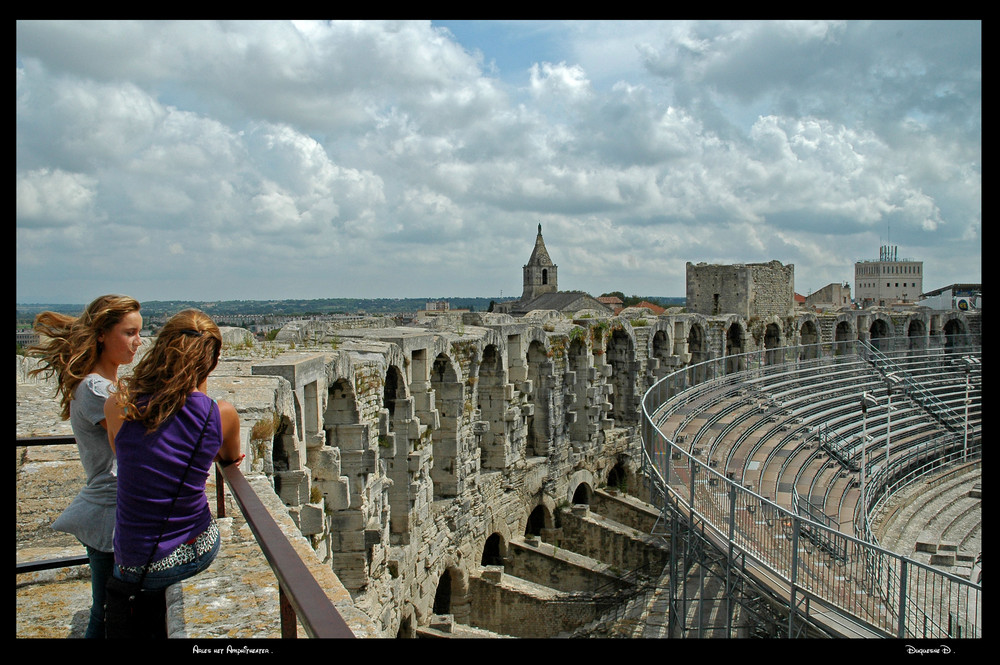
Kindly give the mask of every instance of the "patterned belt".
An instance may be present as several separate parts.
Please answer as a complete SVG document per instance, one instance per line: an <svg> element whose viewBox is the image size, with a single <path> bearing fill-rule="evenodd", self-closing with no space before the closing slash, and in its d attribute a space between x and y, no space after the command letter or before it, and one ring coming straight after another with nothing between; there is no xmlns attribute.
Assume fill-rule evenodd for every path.
<svg viewBox="0 0 1000 665"><path fill-rule="evenodd" d="M213 519L209 527L192 541L187 543L183 543L177 547L168 555L152 563L149 567L149 572L155 572L167 570L184 564L193 562L199 557L203 555L214 547L219 538L219 531L216 523ZM143 573L144 566L119 566L120 571L139 575Z"/></svg>

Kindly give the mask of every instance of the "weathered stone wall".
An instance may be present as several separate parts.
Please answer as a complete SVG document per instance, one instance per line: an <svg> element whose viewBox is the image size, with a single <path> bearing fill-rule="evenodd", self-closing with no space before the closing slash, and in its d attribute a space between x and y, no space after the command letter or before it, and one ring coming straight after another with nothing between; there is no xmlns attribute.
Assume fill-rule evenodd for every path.
<svg viewBox="0 0 1000 665"><path fill-rule="evenodd" d="M732 265L686 264L686 311L713 316L734 313L745 318L777 316L787 316L794 306L794 266L772 261L765 264L736 264Z"/></svg>
<svg viewBox="0 0 1000 665"><path fill-rule="evenodd" d="M749 316L764 318L775 316L782 317L788 315L794 307L794 265L783 265L776 260L765 264L750 264L751 282Z"/></svg>
<svg viewBox="0 0 1000 665"><path fill-rule="evenodd" d="M556 591L548 587L505 575L499 570L494 570L482 578L470 579L470 591L477 599L470 616L475 625L499 633L525 638L548 638L560 635L597 618L600 609L592 602L581 602L572 598L570 593Z"/></svg>

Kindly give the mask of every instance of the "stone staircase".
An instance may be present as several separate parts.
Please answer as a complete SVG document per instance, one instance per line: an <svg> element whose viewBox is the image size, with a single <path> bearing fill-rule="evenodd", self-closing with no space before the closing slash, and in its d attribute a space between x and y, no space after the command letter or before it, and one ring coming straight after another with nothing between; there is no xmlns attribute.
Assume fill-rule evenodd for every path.
<svg viewBox="0 0 1000 665"><path fill-rule="evenodd" d="M969 579L976 557L982 551L981 464L975 463L945 472L928 481L915 483L895 496L876 519L874 527L881 546L931 566Z"/></svg>

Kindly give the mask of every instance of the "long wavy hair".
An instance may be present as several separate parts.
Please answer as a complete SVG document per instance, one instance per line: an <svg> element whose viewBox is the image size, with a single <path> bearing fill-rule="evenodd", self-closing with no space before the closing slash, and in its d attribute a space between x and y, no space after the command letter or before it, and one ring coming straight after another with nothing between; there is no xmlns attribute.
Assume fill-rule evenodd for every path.
<svg viewBox="0 0 1000 665"><path fill-rule="evenodd" d="M173 316L160 331L152 347L135 367L131 376L121 379L118 402L125 407L124 419L142 423L148 431L153 431L183 407L189 394L208 377L218 363L222 345L222 338L218 327L209 316L197 309L187 309Z"/></svg>
<svg viewBox="0 0 1000 665"><path fill-rule="evenodd" d="M128 314L140 310L140 303L134 299L124 295L104 295L91 302L80 316L76 317L49 311L40 313L35 317L34 329L41 337L39 344L28 347L26 354L31 357L40 358L42 366L29 372L29 376L45 375L49 376L56 375L58 381L56 391L62 404L61 418L66 421L70 416L70 406L76 387L94 369L103 351L103 344L97 340L102 334L106 334Z"/></svg>

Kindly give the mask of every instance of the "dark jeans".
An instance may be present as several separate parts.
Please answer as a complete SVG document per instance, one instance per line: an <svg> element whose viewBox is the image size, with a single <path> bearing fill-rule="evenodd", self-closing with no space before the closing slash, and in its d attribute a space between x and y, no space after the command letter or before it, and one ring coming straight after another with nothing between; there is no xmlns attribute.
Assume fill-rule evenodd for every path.
<svg viewBox="0 0 1000 665"><path fill-rule="evenodd" d="M105 604L107 580L111 577L114 566L114 552L105 552L85 546L90 562L92 589L92 604L89 623L85 635L86 639L101 639L105 637Z"/></svg>

